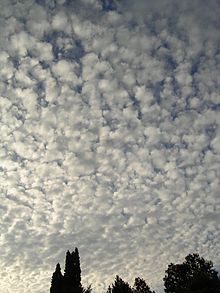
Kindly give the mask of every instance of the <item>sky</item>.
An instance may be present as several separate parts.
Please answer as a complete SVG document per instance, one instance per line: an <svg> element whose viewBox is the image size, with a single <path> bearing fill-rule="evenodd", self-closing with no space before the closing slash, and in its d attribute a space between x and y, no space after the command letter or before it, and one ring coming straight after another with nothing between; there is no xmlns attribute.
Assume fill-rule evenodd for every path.
<svg viewBox="0 0 220 293"><path fill-rule="evenodd" d="M156 292L162 292L164 275L168 264L182 262L189 253L197 252L206 259L213 261L216 268L220 271L220 183L220 32L220 2L216 0L135 0L0 0L0 227L0 293L49 293L51 276L58 261L64 267L65 252L78 247L80 253L83 285L92 284L95 293L103 293L117 274L132 285L136 276L142 277Z"/></svg>

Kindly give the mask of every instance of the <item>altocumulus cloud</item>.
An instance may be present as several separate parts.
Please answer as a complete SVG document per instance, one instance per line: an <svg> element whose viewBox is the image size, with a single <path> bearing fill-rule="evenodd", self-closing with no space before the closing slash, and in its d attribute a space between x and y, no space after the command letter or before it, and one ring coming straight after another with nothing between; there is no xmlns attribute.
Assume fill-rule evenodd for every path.
<svg viewBox="0 0 220 293"><path fill-rule="evenodd" d="M102 292L117 274L132 283L135 276L144 277L148 283L156 289L162 287L162 279L167 263L182 261L185 255L196 251L220 265L220 243L219 222L220 203L219 190L220 166L220 87L219 78L220 50L219 20L220 4L218 0L202 1L133 1L129 0L115 1L83 0L79 1L57 0L30 0L12 1L1 0L0 53L0 173L0 204L1 222L0 229L1 271L0 286L2 292L19 293L44 293L49 291L51 273L57 261L63 262L65 251L78 245L81 255L84 283L92 283L97 292Z"/></svg>

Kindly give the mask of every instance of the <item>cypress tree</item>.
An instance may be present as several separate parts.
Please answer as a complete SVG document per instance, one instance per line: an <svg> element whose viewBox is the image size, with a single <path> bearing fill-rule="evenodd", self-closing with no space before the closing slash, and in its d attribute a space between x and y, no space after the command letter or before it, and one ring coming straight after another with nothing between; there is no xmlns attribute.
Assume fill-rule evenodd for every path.
<svg viewBox="0 0 220 293"><path fill-rule="evenodd" d="M60 265L58 264L52 278L52 282L51 286L50 293L91 293L91 285L87 288L82 287L81 282L81 274L80 261L79 252L77 248L74 249L76 250L71 253L70 253L69 249L66 254L65 266L64 273L64 277L61 272Z"/></svg>
<svg viewBox="0 0 220 293"><path fill-rule="evenodd" d="M81 274L80 261L79 252L77 248L75 248L75 252L72 252L73 261L74 275L74 287L79 288L81 287Z"/></svg>
<svg viewBox="0 0 220 293"><path fill-rule="evenodd" d="M64 271L64 277L63 292L67 293L71 293L73 292L74 284L74 269L73 260L73 256L70 252L69 249L66 254L65 268Z"/></svg>
<svg viewBox="0 0 220 293"><path fill-rule="evenodd" d="M60 293L62 292L63 280L63 276L61 272L60 264L58 263L56 266L55 272L53 274L51 284L50 293Z"/></svg>

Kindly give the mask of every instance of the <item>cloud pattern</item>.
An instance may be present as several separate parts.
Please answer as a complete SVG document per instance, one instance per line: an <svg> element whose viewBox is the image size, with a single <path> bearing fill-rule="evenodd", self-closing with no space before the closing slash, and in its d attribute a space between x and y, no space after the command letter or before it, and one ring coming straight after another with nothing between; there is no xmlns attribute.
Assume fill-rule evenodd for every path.
<svg viewBox="0 0 220 293"><path fill-rule="evenodd" d="M219 75L220 53L219 48L220 40L219 1L186 1L182 3L173 0L149 1L66 0L32 0L12 1L1 0L0 53L0 131L1 135L0 148L1 197L0 204L1 223L0 230L1 259L0 264L0 286L2 292L19 293L49 293L50 279L54 266L59 260L62 265L66 250L79 247L81 258L84 284L92 283L95 292L102 292L113 280L116 273L132 284L135 276L143 277L155 290L162 290L162 280L167 264L180 261L189 253L196 251L219 265L220 238L219 221L220 204L219 191L220 165L220 84Z"/></svg>

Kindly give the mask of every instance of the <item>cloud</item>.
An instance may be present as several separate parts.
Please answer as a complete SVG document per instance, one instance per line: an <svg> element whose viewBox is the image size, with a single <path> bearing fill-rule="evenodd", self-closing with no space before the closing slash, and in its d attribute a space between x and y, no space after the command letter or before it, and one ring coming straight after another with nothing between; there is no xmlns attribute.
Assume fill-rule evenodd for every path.
<svg viewBox="0 0 220 293"><path fill-rule="evenodd" d="M1 215L0 236L2 257L0 265L1 277L0 286L4 292L30 292L43 293L49 290L51 276L56 262L63 263L66 250L78 247L80 251L84 284L92 283L97 293L107 288L117 274L132 283L136 276L141 276L155 289L162 290L162 280L167 264L182 261L187 254L196 251L219 266L218 252L219 248L219 153L220 149L219 132L219 96L218 63L219 23L218 19L219 3L214 0L207 6L204 1L178 3L174 1L136 1L97 1L93 0L75 1L39 1L2 2L1 14L0 53L1 72L0 79L0 131L1 135L0 152L1 192L0 211Z"/></svg>

